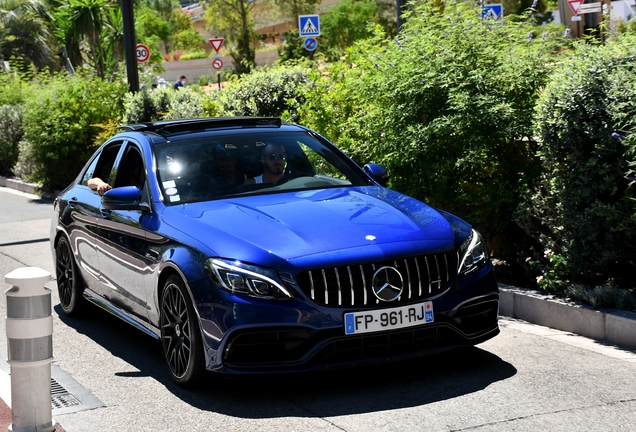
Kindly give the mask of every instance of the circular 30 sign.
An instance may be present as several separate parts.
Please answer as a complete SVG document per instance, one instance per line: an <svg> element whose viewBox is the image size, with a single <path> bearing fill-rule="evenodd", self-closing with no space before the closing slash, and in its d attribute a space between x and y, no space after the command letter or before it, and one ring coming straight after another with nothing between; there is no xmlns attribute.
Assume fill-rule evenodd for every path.
<svg viewBox="0 0 636 432"><path fill-rule="evenodd" d="M146 45L142 44L137 44L136 47L136 54L137 60L139 63L143 63L148 61L150 56L150 51L148 47Z"/></svg>

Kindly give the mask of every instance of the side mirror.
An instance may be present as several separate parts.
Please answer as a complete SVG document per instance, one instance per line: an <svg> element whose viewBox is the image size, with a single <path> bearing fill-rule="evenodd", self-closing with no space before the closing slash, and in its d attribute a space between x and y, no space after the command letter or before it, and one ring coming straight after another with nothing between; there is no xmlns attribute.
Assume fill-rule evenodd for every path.
<svg viewBox="0 0 636 432"><path fill-rule="evenodd" d="M142 192L137 186L125 186L111 189L102 195L101 203L104 208L110 210L140 210L144 211L149 209L146 204L141 204Z"/></svg>
<svg viewBox="0 0 636 432"><path fill-rule="evenodd" d="M386 186L390 177L388 170L382 165L378 164L365 164L363 168L366 174L370 176L374 180L382 186Z"/></svg>

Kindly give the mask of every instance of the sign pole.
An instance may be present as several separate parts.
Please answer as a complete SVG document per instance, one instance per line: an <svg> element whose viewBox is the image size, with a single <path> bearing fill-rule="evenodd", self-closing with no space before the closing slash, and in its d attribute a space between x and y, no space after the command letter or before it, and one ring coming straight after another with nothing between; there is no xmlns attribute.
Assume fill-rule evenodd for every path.
<svg viewBox="0 0 636 432"><path fill-rule="evenodd" d="M139 78L136 54L136 41L134 23L134 17L133 0L121 0L120 5L121 5L123 26L124 40L124 50L128 81L130 91L134 93L139 91Z"/></svg>

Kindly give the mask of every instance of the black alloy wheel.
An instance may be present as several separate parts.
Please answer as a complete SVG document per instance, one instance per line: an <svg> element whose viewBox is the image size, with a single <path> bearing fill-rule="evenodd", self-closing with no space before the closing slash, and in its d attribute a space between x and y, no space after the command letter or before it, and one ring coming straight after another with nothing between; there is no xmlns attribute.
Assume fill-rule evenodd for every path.
<svg viewBox="0 0 636 432"><path fill-rule="evenodd" d="M161 336L164 355L173 379L179 384L185 386L194 386L205 371L203 349L198 321L183 282L178 276L173 275L168 278L164 286L161 297L161 316L160 320Z"/></svg>
<svg viewBox="0 0 636 432"><path fill-rule="evenodd" d="M65 313L70 316L77 315L81 308L82 296L82 286L75 262L72 250L68 239L63 235L58 241L56 249L56 275L60 304Z"/></svg>

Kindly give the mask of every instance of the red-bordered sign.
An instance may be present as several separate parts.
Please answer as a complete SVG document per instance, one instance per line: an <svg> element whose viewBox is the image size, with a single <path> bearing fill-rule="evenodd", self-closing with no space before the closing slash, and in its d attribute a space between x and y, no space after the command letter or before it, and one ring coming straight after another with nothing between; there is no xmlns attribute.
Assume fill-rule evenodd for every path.
<svg viewBox="0 0 636 432"><path fill-rule="evenodd" d="M213 39L209 39L209 42L215 50L218 53L224 42L224 38L211 38Z"/></svg>
<svg viewBox="0 0 636 432"><path fill-rule="evenodd" d="M573 14L578 15L580 7L583 2L583 0L568 0L568 4L573 12Z"/></svg>
<svg viewBox="0 0 636 432"><path fill-rule="evenodd" d="M309 38L305 38L304 42L304 46L306 50L310 51L314 51L317 47L318 43L316 39L312 37L307 37Z"/></svg>
<svg viewBox="0 0 636 432"><path fill-rule="evenodd" d="M213 68L217 70L219 70L223 67L223 63L221 59L219 58L215 58L212 63Z"/></svg>
<svg viewBox="0 0 636 432"><path fill-rule="evenodd" d="M150 51L148 47L146 45L142 44L137 44L136 47L136 54L137 60L139 63L143 63L148 61L150 57Z"/></svg>

